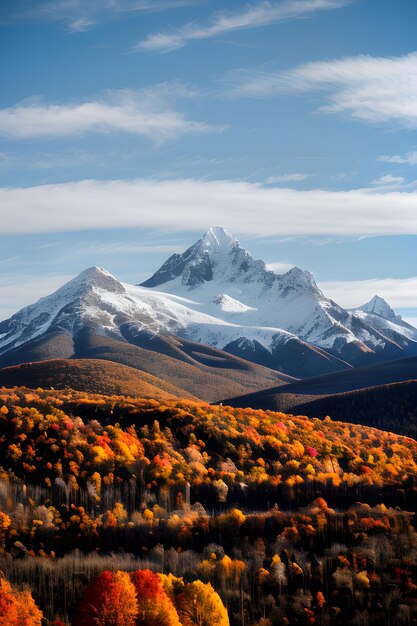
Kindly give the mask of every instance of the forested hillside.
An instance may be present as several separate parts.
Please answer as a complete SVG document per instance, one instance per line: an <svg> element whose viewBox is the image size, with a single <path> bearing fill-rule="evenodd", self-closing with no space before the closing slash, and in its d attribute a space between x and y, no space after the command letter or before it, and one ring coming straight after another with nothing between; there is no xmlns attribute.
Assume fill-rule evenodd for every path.
<svg viewBox="0 0 417 626"><path fill-rule="evenodd" d="M75 624L157 624L263 626L291 624L406 624L414 617L415 574L417 567L417 536L412 525L413 514L400 509L415 511L417 472L417 446L414 440L363 426L276 413L233 408L181 400L161 401L86 394L70 390L52 391L3 388L0 393L0 457L2 461L0 500L0 568L10 583L3 581L3 618L13 626L9 613L26 583L45 618ZM152 576L141 573L123 579L123 572L161 572L177 578L159 578L173 609L167 612L176 621L155 621L157 596L148 598L148 609L137 612L143 593L138 595L135 580ZM99 574L108 570L106 601L118 614L117 621L96 621L82 613L93 588L96 608L103 602ZM197 593L219 607L219 617L191 612ZM118 599L120 581L134 593L130 613L125 617ZM36 605L31 624L40 624Z"/></svg>

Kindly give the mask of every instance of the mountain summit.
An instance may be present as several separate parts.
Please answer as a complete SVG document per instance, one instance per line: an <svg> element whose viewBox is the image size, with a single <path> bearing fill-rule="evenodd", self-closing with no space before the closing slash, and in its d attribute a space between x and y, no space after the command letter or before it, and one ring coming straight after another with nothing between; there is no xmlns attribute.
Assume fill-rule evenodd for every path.
<svg viewBox="0 0 417 626"><path fill-rule="evenodd" d="M251 277L259 279L262 273L267 275L272 273L267 270L264 262L255 260L228 231L221 227L211 227L205 235L183 253L172 255L151 278L140 285L144 287L153 288L176 280L177 284L192 289L214 280L225 281L234 281L240 278L247 281Z"/></svg>
<svg viewBox="0 0 417 626"><path fill-rule="evenodd" d="M358 308L367 313L371 313L379 316L385 319L390 321L397 322L402 320L401 316L397 315L390 305L389 305L385 299L377 295L375 295L370 301Z"/></svg>
<svg viewBox="0 0 417 626"><path fill-rule="evenodd" d="M269 270L262 260L255 260L228 231L220 227L213 227L200 239L183 253L172 255L150 279L141 284L144 288L157 289L179 297L192 299L200 310L231 323L289 333L313 345L358 365L377 351L389 353L390 357L400 356L405 342L415 341L416 333L405 325L386 302L376 297L361 309L350 311L344 309L325 296L319 288L310 272L294 267L287 272L279 275ZM269 350L274 350L274 341L263 346ZM215 341L214 337L205 336L205 340Z"/></svg>

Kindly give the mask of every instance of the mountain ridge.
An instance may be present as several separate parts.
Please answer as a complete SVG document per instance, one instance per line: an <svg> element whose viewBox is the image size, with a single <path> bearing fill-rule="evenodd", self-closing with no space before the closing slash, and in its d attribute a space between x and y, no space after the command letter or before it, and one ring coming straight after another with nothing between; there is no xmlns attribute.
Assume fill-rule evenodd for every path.
<svg viewBox="0 0 417 626"><path fill-rule="evenodd" d="M151 278L141 285L151 289L159 288L174 295L193 298L198 301L201 309L218 316L220 307L223 319L230 321L238 319L248 325L274 328L290 333L303 341L322 349L353 365L362 365L366 354L370 363L378 352L383 359L400 358L408 346L417 353L417 330L401 320L384 300L385 317L381 315L382 299L378 297L379 308L371 307L371 302L356 309L344 309L323 294L316 284L311 272L294 267L283 274L276 274L267 268L264 262L253 258L232 235L219 226L211 229L200 239L182 254L172 255ZM236 306L224 307L225 300L234 301ZM270 352L274 343L262 343Z"/></svg>
<svg viewBox="0 0 417 626"><path fill-rule="evenodd" d="M23 358L38 341L54 358L68 358L78 353L74 346L87 331L102 338L102 342L117 341L122 346L131 345L158 352L156 347L187 363L189 358L183 350L173 350L172 346L187 343L205 345L258 365L299 378L329 373L386 360L417 354L417 330L400 319L385 301L373 299L363 307L353 310L344 309L323 294L310 272L295 267L280 275L268 269L263 261L254 259L229 232L220 227L214 227L182 254L172 255L150 279L138 286L120 282L107 270L95 266L88 268L53 293L22 309L0 324L0 363L13 364L6 357Z"/></svg>

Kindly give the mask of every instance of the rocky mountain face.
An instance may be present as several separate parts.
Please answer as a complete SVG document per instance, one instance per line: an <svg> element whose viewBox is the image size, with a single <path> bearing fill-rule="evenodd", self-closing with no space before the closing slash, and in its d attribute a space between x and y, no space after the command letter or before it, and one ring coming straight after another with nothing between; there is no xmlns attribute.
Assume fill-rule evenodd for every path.
<svg viewBox="0 0 417 626"><path fill-rule="evenodd" d="M394 322L402 322L401 316L395 314L394 310L391 307L381 296L375 295L370 301L360 307L359 306L359 310L382 317L383 319Z"/></svg>
<svg viewBox="0 0 417 626"><path fill-rule="evenodd" d="M368 303L356 310L345 310L323 294L317 286L311 273L295 267L280 276L267 269L263 261L254 259L238 242L232 235L219 226L209 230L201 239L182 254L175 254L142 286L193 299L204 310L227 321L258 328L272 328L277 330L272 340L260 341L263 347L273 353L275 346L290 339L278 331L285 331L307 343L355 365L377 360L404 356L403 352L417 353L417 330L401 320L383 299L376 296ZM204 337L207 342L216 342L214 337ZM251 340L246 333L240 339Z"/></svg>

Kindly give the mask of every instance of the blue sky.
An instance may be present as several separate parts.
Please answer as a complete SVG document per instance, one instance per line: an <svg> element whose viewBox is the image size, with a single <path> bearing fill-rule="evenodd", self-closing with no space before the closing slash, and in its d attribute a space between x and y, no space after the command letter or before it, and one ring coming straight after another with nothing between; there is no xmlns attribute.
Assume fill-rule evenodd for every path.
<svg viewBox="0 0 417 626"><path fill-rule="evenodd" d="M279 271L298 265L313 272L320 286L343 306L357 306L379 292L407 319L417 321L417 66L417 3L413 0L274 0L248 3L207 0L2 0L0 14L0 319L45 294L89 265L103 265L123 281L138 282L153 272L168 255L191 244L211 225L223 225L237 235L244 246Z"/></svg>

